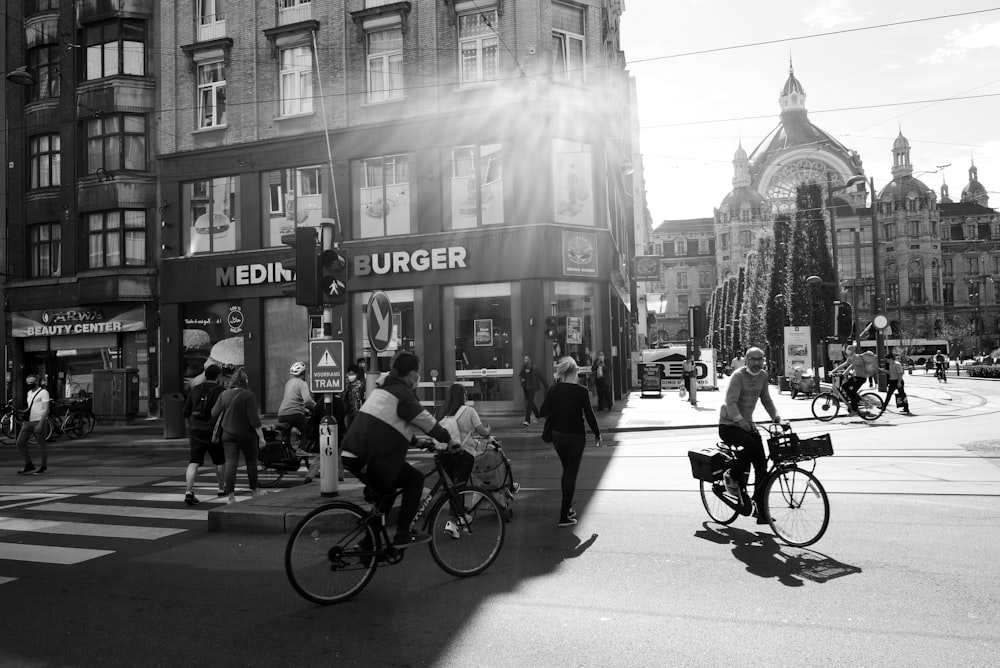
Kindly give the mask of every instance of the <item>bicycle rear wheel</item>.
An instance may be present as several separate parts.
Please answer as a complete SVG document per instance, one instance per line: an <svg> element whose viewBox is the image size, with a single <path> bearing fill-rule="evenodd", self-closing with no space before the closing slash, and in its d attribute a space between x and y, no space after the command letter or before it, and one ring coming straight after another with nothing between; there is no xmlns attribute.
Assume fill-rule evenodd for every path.
<svg viewBox="0 0 1000 668"><path fill-rule="evenodd" d="M804 547L813 544L821 538L827 529L830 514L828 497L822 485L813 474L798 467L791 467L777 470L769 479L764 494L767 516L772 530L779 539L792 546Z"/></svg>
<svg viewBox="0 0 1000 668"><path fill-rule="evenodd" d="M365 511L351 503L334 502L311 511L303 518L291 533L285 550L285 571L292 586L304 599L321 604L343 602L360 592L372 578L377 566L378 539Z"/></svg>
<svg viewBox="0 0 1000 668"><path fill-rule="evenodd" d="M839 411L840 401L832 394L828 392L822 392L813 401L811 407L812 413L816 419L824 422L829 421L836 417Z"/></svg>
<svg viewBox="0 0 1000 668"><path fill-rule="evenodd" d="M91 411L85 410L77 411L80 422L80 431L82 432L79 438L83 438L90 435L93 431L96 425L96 416Z"/></svg>
<svg viewBox="0 0 1000 668"><path fill-rule="evenodd" d="M282 479L285 473L284 469L278 469L266 464L258 458L257 469L258 486L268 488L276 486Z"/></svg>
<svg viewBox="0 0 1000 668"><path fill-rule="evenodd" d="M476 487L462 487L455 492L460 497L465 517L460 519L457 512L453 513L448 492L441 495L431 508L425 528L431 537L430 548L433 558L441 568L450 574L459 577L478 575L491 565L501 551L505 536L505 525L502 509L487 490ZM450 520L457 529L459 538L454 538L445 528Z"/></svg>
<svg viewBox="0 0 1000 668"><path fill-rule="evenodd" d="M868 421L874 420L881 416L884 411L883 399L880 395L874 392L864 392L859 395L858 413L861 418Z"/></svg>
<svg viewBox="0 0 1000 668"><path fill-rule="evenodd" d="M719 496L721 494L725 492L721 482L713 482L700 481L700 492L703 505L708 514L713 521L725 525L731 524L738 517L738 512L726 504Z"/></svg>

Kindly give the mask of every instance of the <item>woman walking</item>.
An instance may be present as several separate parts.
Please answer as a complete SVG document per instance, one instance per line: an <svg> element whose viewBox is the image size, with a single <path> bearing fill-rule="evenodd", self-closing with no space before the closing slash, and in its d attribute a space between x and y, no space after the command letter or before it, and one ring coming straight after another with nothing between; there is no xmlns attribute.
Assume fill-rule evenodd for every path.
<svg viewBox="0 0 1000 668"><path fill-rule="evenodd" d="M238 369L230 379L227 390L221 394L212 410L212 418L217 421L221 415L222 442L225 455L225 490L230 504L235 502L235 481L239 455L242 453L251 490L254 495L259 494L257 472L258 449L264 445L265 441L262 431L258 405L255 395L249 390L247 375L243 369Z"/></svg>
<svg viewBox="0 0 1000 668"><path fill-rule="evenodd" d="M601 434L590 400L588 390L578 382L578 365L572 357L563 357L558 362L554 373L555 382L548 391L539 411L540 415L551 420L552 442L563 467L561 483L562 495L558 526L565 527L577 524L576 513L572 506L578 474L586 442L585 419L596 438L596 446L601 447Z"/></svg>

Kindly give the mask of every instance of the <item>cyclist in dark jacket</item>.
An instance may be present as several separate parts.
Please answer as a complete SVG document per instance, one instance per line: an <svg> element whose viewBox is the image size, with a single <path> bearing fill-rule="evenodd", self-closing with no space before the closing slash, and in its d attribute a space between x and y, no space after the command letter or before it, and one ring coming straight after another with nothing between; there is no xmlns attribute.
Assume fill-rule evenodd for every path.
<svg viewBox="0 0 1000 668"><path fill-rule="evenodd" d="M393 542L398 548L428 542L431 538L425 533L411 530L410 526L415 517L423 488L424 475L406 461L406 453L416 435L423 432L452 449L460 448L460 443L425 410L413 392L420 378L420 360L415 354L404 351L397 356L389 373L382 385L372 392L361 407L346 434L342 446L342 460L345 468L382 496L402 488L402 494L396 532Z"/></svg>

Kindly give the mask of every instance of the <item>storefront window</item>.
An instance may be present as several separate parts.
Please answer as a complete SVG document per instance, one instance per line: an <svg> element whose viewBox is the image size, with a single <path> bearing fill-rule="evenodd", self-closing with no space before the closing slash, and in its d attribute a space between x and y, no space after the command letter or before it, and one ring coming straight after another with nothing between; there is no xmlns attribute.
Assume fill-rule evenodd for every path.
<svg viewBox="0 0 1000 668"><path fill-rule="evenodd" d="M511 287L509 283L457 286L452 289L453 293L455 331L455 375L457 380L475 382L469 389L470 398L479 401L512 401L514 397L513 387L514 375L513 366L511 304ZM446 288L445 303L449 301Z"/></svg>
<svg viewBox="0 0 1000 668"><path fill-rule="evenodd" d="M217 364L222 370L221 381L227 382L233 371L244 366L244 338L248 332L240 300L235 301L188 304L183 307L183 382L185 392L204 381L204 368L211 364Z"/></svg>
<svg viewBox="0 0 1000 668"><path fill-rule="evenodd" d="M354 221L354 238L373 238L407 234L411 233L410 208L411 193L408 170L408 156L404 154L358 160L352 163L352 177Z"/></svg>
<svg viewBox="0 0 1000 668"><path fill-rule="evenodd" d="M590 145L558 139L552 139L552 165L554 222L588 226L595 226L592 196L592 158Z"/></svg>
<svg viewBox="0 0 1000 668"><path fill-rule="evenodd" d="M503 223L503 159L502 146L498 144L477 146L466 146L452 149L451 153L452 175L450 180L452 229L462 229Z"/></svg>
<svg viewBox="0 0 1000 668"><path fill-rule="evenodd" d="M369 370L387 371L392 359L398 351L405 350L418 354L415 338L416 328L414 319L415 315L415 308L420 308L420 295L418 291L410 290L383 290L392 305L392 327L388 347L378 354L379 364L377 369L369 363ZM361 314L360 320L361 332L355 340L361 342L350 362L362 357L369 361L373 352L368 339L367 316L367 309L372 293L366 292L355 296L355 311Z"/></svg>
<svg viewBox="0 0 1000 668"><path fill-rule="evenodd" d="M294 361L309 362L308 340L309 340L308 322L303 309L295 304L293 299L285 298L264 300L264 353L265 367L262 372L263 397L259 398L262 412L277 413L283 394L285 384L289 378L288 369Z"/></svg>
<svg viewBox="0 0 1000 668"><path fill-rule="evenodd" d="M592 361L596 355L594 333L595 312L594 285L587 283L565 282L555 282L556 311L560 337L557 342L560 348L559 355L568 355L574 358L580 366L581 382L592 388L593 384L590 374ZM604 351L607 359L611 351Z"/></svg>
<svg viewBox="0 0 1000 668"><path fill-rule="evenodd" d="M267 200L264 204L269 212L269 221L265 227L263 245L273 247L282 245L281 236L293 233L296 226L319 226L324 213L323 191L326 180L326 170L321 166L305 167L267 172L262 175L264 196Z"/></svg>
<svg viewBox="0 0 1000 668"><path fill-rule="evenodd" d="M239 200L238 177L231 176L186 183L183 187L184 242L188 256L198 253L235 251L239 246L239 229L237 204Z"/></svg>

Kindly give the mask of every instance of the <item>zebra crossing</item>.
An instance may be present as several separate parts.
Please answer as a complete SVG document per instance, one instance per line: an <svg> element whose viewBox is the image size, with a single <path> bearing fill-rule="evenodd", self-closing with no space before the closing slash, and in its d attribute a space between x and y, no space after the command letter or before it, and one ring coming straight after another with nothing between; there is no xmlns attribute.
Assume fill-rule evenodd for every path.
<svg viewBox="0 0 1000 668"><path fill-rule="evenodd" d="M18 581L13 563L21 562L55 566L71 566L114 554L126 544L155 541L203 527L210 509L226 502L226 498L216 497L215 474L204 474L204 481L196 480L194 491L202 503L192 507L184 505L184 482L180 480L160 481L130 487L80 484L79 480L53 478L40 485L0 485L0 586ZM238 479L237 501L249 499L245 481ZM72 545L74 537L81 545ZM47 544L57 540L61 545Z"/></svg>

